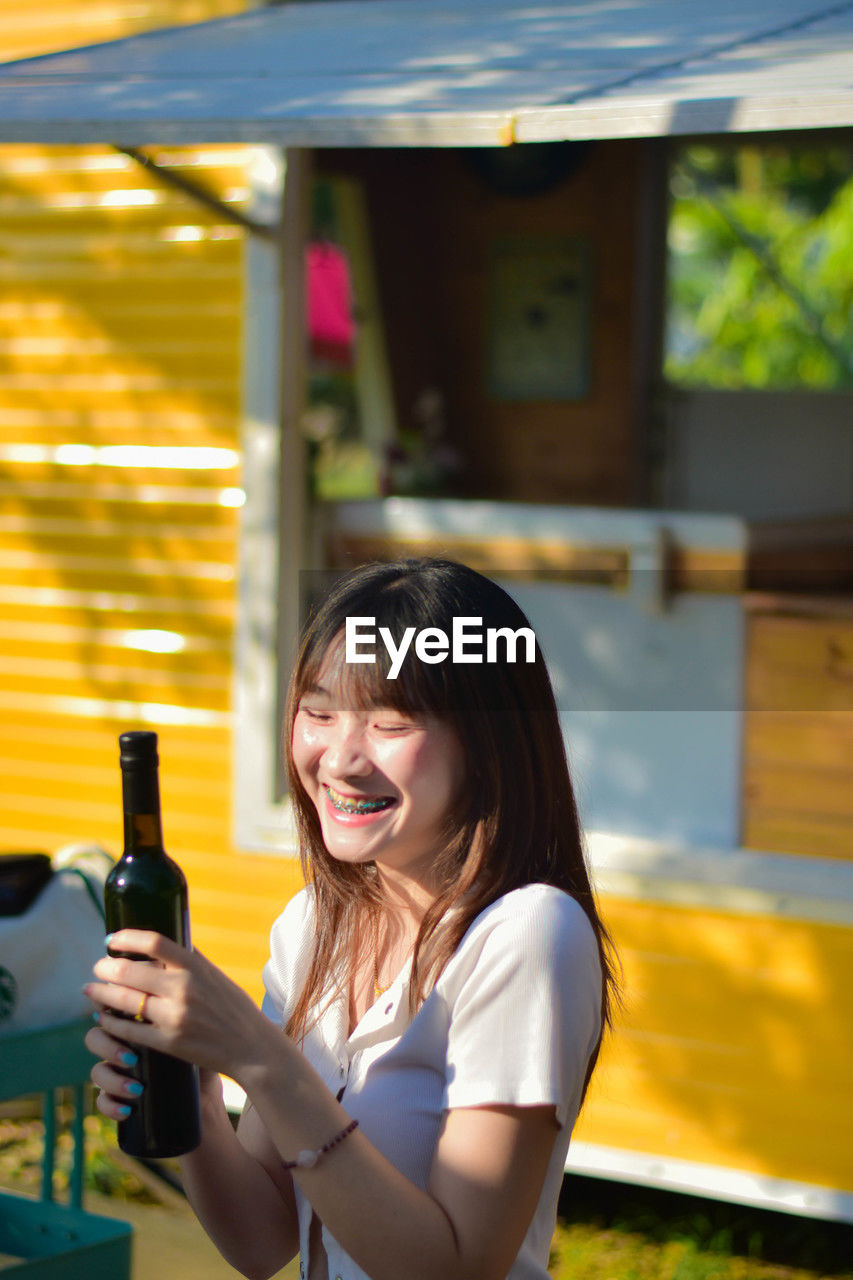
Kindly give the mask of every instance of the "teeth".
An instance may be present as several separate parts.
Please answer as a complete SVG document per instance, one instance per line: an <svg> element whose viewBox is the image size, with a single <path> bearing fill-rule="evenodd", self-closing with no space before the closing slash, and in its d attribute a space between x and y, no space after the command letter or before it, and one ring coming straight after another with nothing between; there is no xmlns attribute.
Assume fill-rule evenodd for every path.
<svg viewBox="0 0 853 1280"><path fill-rule="evenodd" d="M393 803L393 798L387 797L361 798L354 800L345 797L330 787L327 787L327 792L334 807L339 811L350 814L361 814L381 811Z"/></svg>

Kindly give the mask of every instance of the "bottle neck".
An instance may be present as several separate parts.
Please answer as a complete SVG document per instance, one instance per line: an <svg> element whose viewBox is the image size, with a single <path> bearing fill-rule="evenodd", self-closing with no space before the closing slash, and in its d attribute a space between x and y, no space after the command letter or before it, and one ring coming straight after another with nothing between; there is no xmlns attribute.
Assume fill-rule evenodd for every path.
<svg viewBox="0 0 853 1280"><path fill-rule="evenodd" d="M122 774L124 829L124 846L126 854L162 851L163 845L158 776L156 769L149 768L123 769Z"/></svg>
<svg viewBox="0 0 853 1280"><path fill-rule="evenodd" d="M124 813L124 852L139 854L147 851L158 852L163 849L162 827L159 813Z"/></svg>

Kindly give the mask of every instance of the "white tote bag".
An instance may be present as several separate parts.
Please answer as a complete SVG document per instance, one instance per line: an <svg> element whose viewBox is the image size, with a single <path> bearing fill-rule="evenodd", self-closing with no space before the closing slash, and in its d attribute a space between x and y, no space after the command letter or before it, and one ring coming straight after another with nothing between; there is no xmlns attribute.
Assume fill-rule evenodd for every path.
<svg viewBox="0 0 853 1280"><path fill-rule="evenodd" d="M94 962L104 954L103 884L113 862L108 854L96 846L74 845L62 850L52 859L53 874L23 914L0 917L0 1036L20 1031L61 1024L91 1013L92 1007L81 989L91 979Z"/></svg>

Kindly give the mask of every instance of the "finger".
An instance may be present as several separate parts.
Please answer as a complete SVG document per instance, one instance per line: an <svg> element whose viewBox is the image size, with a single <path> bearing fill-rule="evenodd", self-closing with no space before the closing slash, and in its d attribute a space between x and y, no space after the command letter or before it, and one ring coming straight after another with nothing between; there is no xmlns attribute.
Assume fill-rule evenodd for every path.
<svg viewBox="0 0 853 1280"><path fill-rule="evenodd" d="M120 1073L107 1063L101 1062L92 1069L91 1076L93 1083L104 1093L108 1095L120 1104L137 1101L144 1091L144 1085L138 1080L124 1073Z"/></svg>
<svg viewBox="0 0 853 1280"><path fill-rule="evenodd" d="M152 1048L164 1051L168 1050L166 1039L149 1020L136 1020L131 1017L117 1015L109 1009L104 1009L98 1015L98 1024L109 1036L117 1041L123 1040L132 1053L141 1048Z"/></svg>
<svg viewBox="0 0 853 1280"><path fill-rule="evenodd" d="M106 936L107 951L111 953L123 952L143 956L155 960L176 964L184 963L189 953L188 949L159 933L153 931L122 929Z"/></svg>
<svg viewBox="0 0 853 1280"><path fill-rule="evenodd" d="M154 1021L152 1014L152 1003L158 999L152 993L133 988L121 987L111 984L89 983L84 989L86 995L97 1007L97 1020L102 1027L106 1026L104 1019L108 1013L123 1015L125 1022L131 1020L137 1023L144 1021Z"/></svg>
<svg viewBox="0 0 853 1280"><path fill-rule="evenodd" d="M101 1092L96 1095L95 1104L98 1110L109 1119L118 1121L128 1118L132 1111L132 1106L130 1102L118 1099L105 1092Z"/></svg>
<svg viewBox="0 0 853 1280"><path fill-rule="evenodd" d="M93 967L93 972L101 981L155 994L162 994L168 990L170 978L166 974L174 973L174 969L166 970L147 960L141 961L106 956L99 959Z"/></svg>
<svg viewBox="0 0 853 1280"><path fill-rule="evenodd" d="M97 1058L122 1069L131 1069L137 1065L139 1058L138 1053L133 1050L125 1043L107 1034L101 1027L97 1026L88 1031L84 1039L87 1049Z"/></svg>

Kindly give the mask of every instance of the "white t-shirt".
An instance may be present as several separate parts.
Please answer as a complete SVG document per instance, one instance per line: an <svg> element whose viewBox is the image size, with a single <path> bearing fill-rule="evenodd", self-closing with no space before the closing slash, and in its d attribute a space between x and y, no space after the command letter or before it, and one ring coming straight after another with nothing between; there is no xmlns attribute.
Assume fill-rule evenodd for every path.
<svg viewBox="0 0 853 1280"><path fill-rule="evenodd" d="M345 993L330 1004L305 1038L305 1055L369 1140L417 1186L426 1189L443 1111L454 1108L493 1104L526 1106L553 1103L560 1127L535 1215L507 1280L548 1280L547 1264L571 1130L577 1116L588 1063L600 1034L601 973L595 934L583 910L572 897L551 885L531 884L504 895L477 916L413 1020L408 1009L409 962L348 1038L348 1002ZM312 953L314 902L310 886L295 896L271 928L271 957L264 969L264 1012L283 1026L301 991ZM370 1280L323 1227L330 1277L352 1280ZM311 1207L296 1187L302 1257L307 1260Z"/></svg>

